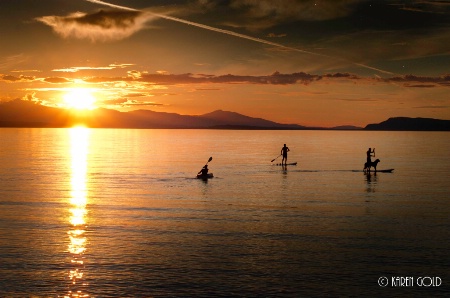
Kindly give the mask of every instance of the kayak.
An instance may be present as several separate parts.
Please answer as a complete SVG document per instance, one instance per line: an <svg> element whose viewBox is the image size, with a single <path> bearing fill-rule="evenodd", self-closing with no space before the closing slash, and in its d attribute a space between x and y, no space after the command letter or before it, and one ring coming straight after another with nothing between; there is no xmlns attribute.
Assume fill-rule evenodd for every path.
<svg viewBox="0 0 450 298"><path fill-rule="evenodd" d="M295 163L288 163L285 165L297 165L297 162L293 162ZM283 165L284 167L285 164L278 163L274 165L278 166L282 166Z"/></svg>
<svg viewBox="0 0 450 298"><path fill-rule="evenodd" d="M213 174L214 173L208 173L207 175L199 174L197 174L196 178L199 179L209 179L214 177Z"/></svg>

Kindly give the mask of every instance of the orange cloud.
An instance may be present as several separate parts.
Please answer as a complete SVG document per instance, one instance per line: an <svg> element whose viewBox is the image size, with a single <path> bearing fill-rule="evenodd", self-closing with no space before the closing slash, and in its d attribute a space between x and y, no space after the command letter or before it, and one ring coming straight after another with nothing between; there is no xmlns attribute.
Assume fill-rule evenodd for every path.
<svg viewBox="0 0 450 298"><path fill-rule="evenodd" d="M58 77L50 77L48 78L43 79L44 82L55 84L68 83L72 82L73 81L66 78Z"/></svg>
<svg viewBox="0 0 450 298"><path fill-rule="evenodd" d="M22 75L18 76L6 75L0 75L0 81L11 82L17 82L30 81L34 81L36 78L33 76L24 76Z"/></svg>

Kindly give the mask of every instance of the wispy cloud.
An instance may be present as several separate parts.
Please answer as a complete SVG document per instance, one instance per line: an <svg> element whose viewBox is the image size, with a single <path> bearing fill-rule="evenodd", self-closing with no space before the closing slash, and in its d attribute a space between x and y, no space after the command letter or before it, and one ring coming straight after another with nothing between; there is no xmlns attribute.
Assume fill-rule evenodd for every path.
<svg viewBox="0 0 450 298"><path fill-rule="evenodd" d="M107 41L120 40L126 38L143 29L148 21L155 18L153 15L140 11L108 10L110 11L101 10L91 14L78 12L65 16L46 16L37 18L37 20L51 27L59 35L65 38L70 38L87 39L94 42L99 41Z"/></svg>
<svg viewBox="0 0 450 298"><path fill-rule="evenodd" d="M27 61L27 57L22 53L20 54L3 57L0 57L0 69L6 69L11 68L24 62Z"/></svg>
<svg viewBox="0 0 450 298"><path fill-rule="evenodd" d="M135 65L133 64L111 64L108 66L96 66L98 67L84 66L72 67L60 69L54 69L51 71L56 72L62 72L73 73L84 70L109 70L125 68L131 66Z"/></svg>
<svg viewBox="0 0 450 298"><path fill-rule="evenodd" d="M128 98L129 94L127 97L120 97L120 98L104 100L102 103L109 106L119 106L123 108L125 108L135 106L163 106L163 104L154 102L152 101L143 101L131 99Z"/></svg>
<svg viewBox="0 0 450 298"><path fill-rule="evenodd" d="M38 72L42 72L41 70L29 69L25 69L23 70L12 70L9 72L16 73L29 73Z"/></svg>
<svg viewBox="0 0 450 298"><path fill-rule="evenodd" d="M134 100L129 100L128 98L128 100L120 104L125 107L136 106L162 106L163 104L152 102L145 102Z"/></svg>

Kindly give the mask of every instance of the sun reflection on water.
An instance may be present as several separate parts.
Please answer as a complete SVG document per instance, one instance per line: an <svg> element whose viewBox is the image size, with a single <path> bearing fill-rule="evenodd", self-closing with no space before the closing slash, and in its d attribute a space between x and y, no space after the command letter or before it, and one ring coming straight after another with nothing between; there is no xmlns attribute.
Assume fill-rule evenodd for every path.
<svg viewBox="0 0 450 298"><path fill-rule="evenodd" d="M89 129L82 127L70 128L70 151L72 161L71 166L71 179L70 216L69 220L71 227L68 232L69 240L68 252L70 253L71 263L71 267L68 273L68 277L70 281L69 291L64 297L90 297L83 290L88 284L83 281L84 269L84 254L86 250L87 239L85 235L86 229L86 223L87 209L86 209L88 193L87 192L87 174L88 160L87 160L89 145Z"/></svg>

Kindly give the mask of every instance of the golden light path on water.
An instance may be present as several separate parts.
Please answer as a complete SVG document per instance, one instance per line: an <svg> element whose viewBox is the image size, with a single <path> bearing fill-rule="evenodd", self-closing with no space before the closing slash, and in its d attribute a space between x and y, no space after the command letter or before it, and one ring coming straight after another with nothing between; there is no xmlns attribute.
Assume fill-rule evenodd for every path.
<svg viewBox="0 0 450 298"><path fill-rule="evenodd" d="M87 211L86 207L88 195L87 190L87 178L89 143L89 129L82 127L74 127L69 130L70 138L71 174L70 216L69 220L71 227L68 232L69 240L68 252L70 253L71 261L71 268L68 274L71 285L70 284L68 294L64 297L88 297L89 295L80 290L87 285L83 283L84 255L86 248L87 239L85 235Z"/></svg>

